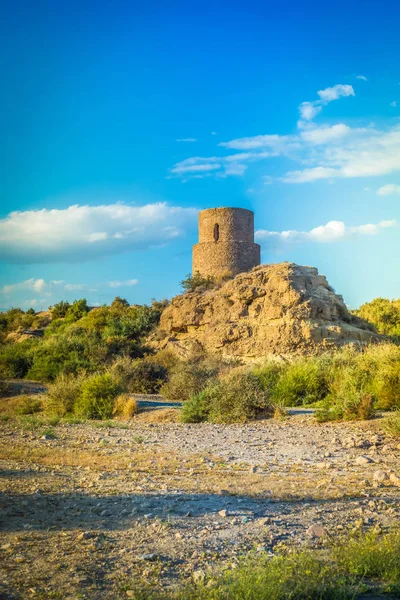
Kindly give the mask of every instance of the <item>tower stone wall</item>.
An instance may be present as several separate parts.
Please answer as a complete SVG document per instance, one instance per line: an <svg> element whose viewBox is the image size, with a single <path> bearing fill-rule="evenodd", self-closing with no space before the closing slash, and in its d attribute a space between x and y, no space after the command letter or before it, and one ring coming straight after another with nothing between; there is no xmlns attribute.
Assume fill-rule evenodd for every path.
<svg viewBox="0 0 400 600"><path fill-rule="evenodd" d="M199 213L198 227L199 233L199 243L193 246L192 263L192 271L194 275L197 271L203 276L211 276L216 277L230 274L234 275L238 273L248 271L260 263L260 246L254 242L254 213L250 210L238 208L213 208L204 210Z"/></svg>

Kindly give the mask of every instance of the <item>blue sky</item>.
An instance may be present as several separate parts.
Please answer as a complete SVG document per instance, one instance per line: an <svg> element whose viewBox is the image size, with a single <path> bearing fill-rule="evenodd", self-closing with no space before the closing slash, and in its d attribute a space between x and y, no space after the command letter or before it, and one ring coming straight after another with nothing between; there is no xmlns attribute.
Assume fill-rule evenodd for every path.
<svg viewBox="0 0 400 600"><path fill-rule="evenodd" d="M316 266L352 308L377 296L400 297L400 47L398 43L399 4L394 1L364 3L340 0L328 6L315 1L187 3L175 2L17 1L4 6L0 26L2 89L0 104L1 157L0 164L0 309L15 306L43 308L59 300L86 296L91 304L111 301L117 293L135 304L178 294L180 281L191 269L191 245L196 242L197 210L214 206L241 206L253 209L263 263L287 261Z"/></svg>

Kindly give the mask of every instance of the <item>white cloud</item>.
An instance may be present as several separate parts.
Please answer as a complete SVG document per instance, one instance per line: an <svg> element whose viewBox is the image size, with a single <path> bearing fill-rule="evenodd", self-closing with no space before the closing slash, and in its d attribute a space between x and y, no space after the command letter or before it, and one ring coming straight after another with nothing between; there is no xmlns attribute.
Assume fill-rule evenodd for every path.
<svg viewBox="0 0 400 600"><path fill-rule="evenodd" d="M135 285L139 283L137 279L129 279L131 280L126 280L120 281L120 280L108 282L108 286L112 288L124 287L131 286Z"/></svg>
<svg viewBox="0 0 400 600"><path fill-rule="evenodd" d="M357 74L356 79L361 80L366 82L367 81L368 81L367 77L366 77L362 75L358 75Z"/></svg>
<svg viewBox="0 0 400 600"><path fill-rule="evenodd" d="M350 127L344 124L335 124L337 125L329 126L314 127L311 129L305 130L301 132L301 137L304 141L309 142L315 144L325 144L334 140L340 139L350 134L352 131Z"/></svg>
<svg viewBox="0 0 400 600"><path fill-rule="evenodd" d="M318 96L320 97L322 104L327 104L342 97L355 96L354 88L350 85L337 84L336 86L326 88L317 92Z"/></svg>
<svg viewBox="0 0 400 600"><path fill-rule="evenodd" d="M206 172L218 170L221 168L221 164L217 163L188 164L184 164L183 160L182 163L177 163L171 170L172 173L177 174L186 174L191 173Z"/></svg>
<svg viewBox="0 0 400 600"><path fill-rule="evenodd" d="M64 288L67 291L75 291L82 290L80 291L87 289L87 286L84 284L69 283L65 285Z"/></svg>
<svg viewBox="0 0 400 600"><path fill-rule="evenodd" d="M400 194L400 185L392 184L386 184L378 189L377 192L378 195L383 196L395 194Z"/></svg>
<svg viewBox="0 0 400 600"><path fill-rule="evenodd" d="M316 115L322 110L322 106L316 102L304 102L299 105L299 110L302 120L309 121L313 120Z"/></svg>
<svg viewBox="0 0 400 600"><path fill-rule="evenodd" d="M278 153L289 142L293 141L293 136L282 136L275 134L273 135L259 135L251 137L240 138L225 142L219 143L219 146L237 150L248 150L264 148L269 148Z"/></svg>
<svg viewBox="0 0 400 600"><path fill-rule="evenodd" d="M192 143L197 142L197 139L195 138L180 138L175 140L177 141L175 142L182 143Z"/></svg>
<svg viewBox="0 0 400 600"><path fill-rule="evenodd" d="M160 246L178 236L183 235L188 225L194 224L197 214L197 209L169 206L165 203L158 203L136 206L120 203L105 205L92 206L84 205L73 205L66 209L49 209L13 212L0 221L0 259L4 261L29 263L42 262L57 262L70 261L79 262L112 253L138 250L152 246Z"/></svg>
<svg viewBox="0 0 400 600"><path fill-rule="evenodd" d="M215 136L213 135L217 135L217 132L216 131L212 131L211 134L211 135Z"/></svg>
<svg viewBox="0 0 400 600"><path fill-rule="evenodd" d="M337 174L336 170L332 168L324 167L320 166L320 167L309 168L302 170L288 172L281 180L287 183L300 183L311 182L322 179L333 177Z"/></svg>
<svg viewBox="0 0 400 600"><path fill-rule="evenodd" d="M300 183L329 178L347 178L386 175L400 170L400 127L396 125L391 129L384 131L378 131L371 127L352 131L345 139L342 145L333 144L310 156L309 161L316 165L299 171L288 172L281 180L288 183Z"/></svg>
<svg viewBox="0 0 400 600"><path fill-rule="evenodd" d="M309 231L303 231L291 230L279 232L260 230L256 231L256 239L261 243L270 241L274 242L278 241L283 242L313 242L324 243L336 241L345 238L356 235L376 235L382 230L387 228L396 226L397 222L393 220L391 221L382 221L377 224L370 224L355 226L346 226L344 222L340 221L331 221L326 224L314 228Z"/></svg>
<svg viewBox="0 0 400 600"><path fill-rule="evenodd" d="M317 92L320 99L312 102L308 101L302 102L299 107L300 116L304 121L308 122L313 120L317 114L321 112L323 106L342 97L351 96L355 96L354 88L350 85L337 84L335 86L326 88ZM299 121L298 125L299 129L303 127L302 121Z"/></svg>
<svg viewBox="0 0 400 600"><path fill-rule="evenodd" d="M390 103L390 106L395 108L397 106L397 102L395 101L394 101Z"/></svg>

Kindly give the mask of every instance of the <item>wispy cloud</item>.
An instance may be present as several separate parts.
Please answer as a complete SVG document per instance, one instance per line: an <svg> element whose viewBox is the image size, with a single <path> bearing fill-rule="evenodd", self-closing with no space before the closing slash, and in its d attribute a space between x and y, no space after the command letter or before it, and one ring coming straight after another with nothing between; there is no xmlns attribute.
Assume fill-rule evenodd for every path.
<svg viewBox="0 0 400 600"><path fill-rule="evenodd" d="M304 231L290 230L279 232L263 230L256 231L256 240L261 243L291 242L312 242L325 243L337 241L346 238L357 235L376 235L385 229L395 227L398 223L394 220L389 221L382 221L376 224L369 224L354 226L346 226L344 222L340 221L331 221L326 224L314 228L309 231Z"/></svg>
<svg viewBox="0 0 400 600"><path fill-rule="evenodd" d="M383 196L391 195L400 194L400 185L392 184L386 184L378 189L377 192L378 195Z"/></svg>
<svg viewBox="0 0 400 600"><path fill-rule="evenodd" d="M140 282L136 279L130 279L128 280L120 280L112 281L108 282L108 286L111 288L125 287L129 287L137 284Z"/></svg>
<svg viewBox="0 0 400 600"><path fill-rule="evenodd" d="M397 106L397 101L392 101L390 104L391 107L396 108Z"/></svg>
<svg viewBox="0 0 400 600"><path fill-rule="evenodd" d="M176 139L176 142L181 143L192 143L197 142L197 139L195 138L180 138Z"/></svg>
<svg viewBox="0 0 400 600"><path fill-rule="evenodd" d="M366 77L363 75L358 75L357 74L356 79L361 80L366 82L367 81L368 81L367 77Z"/></svg>
<svg viewBox="0 0 400 600"><path fill-rule="evenodd" d="M3 261L31 263L42 262L82 262L105 254L133 251L153 246L160 246L183 234L188 226L195 223L197 209L170 206L165 203L157 203L137 206L121 203L94 206L74 205L66 209L38 210L12 212L5 218L0 220L0 257Z"/></svg>

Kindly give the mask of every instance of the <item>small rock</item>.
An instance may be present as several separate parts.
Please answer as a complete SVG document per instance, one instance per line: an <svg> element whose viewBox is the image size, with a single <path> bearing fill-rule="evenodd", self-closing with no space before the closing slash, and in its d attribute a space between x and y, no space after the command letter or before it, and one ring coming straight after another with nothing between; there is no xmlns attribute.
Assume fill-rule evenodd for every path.
<svg viewBox="0 0 400 600"><path fill-rule="evenodd" d="M389 479L389 477L387 473L385 471L381 470L378 470L374 472L373 476L373 480L376 482L381 483Z"/></svg>
<svg viewBox="0 0 400 600"><path fill-rule="evenodd" d="M390 481L394 486L399 487L400 487L400 477L395 474L396 473L391 473L389 477Z"/></svg>
<svg viewBox="0 0 400 600"><path fill-rule="evenodd" d="M218 511L218 515L225 518L226 516L227 518L228 512L226 509L221 509L223 510Z"/></svg>
<svg viewBox="0 0 400 600"><path fill-rule="evenodd" d="M355 464L360 465L365 465L373 462L373 460L371 458L364 455L361 455L357 457L355 461Z"/></svg>
<svg viewBox="0 0 400 600"><path fill-rule="evenodd" d="M157 560L157 554L153 553L146 553L141 555L137 558L142 561L146 561L153 562Z"/></svg>
<svg viewBox="0 0 400 600"><path fill-rule="evenodd" d="M306 533L311 537L315 537L319 538L324 536L326 535L326 531L324 527L318 524L312 524L308 529Z"/></svg>

